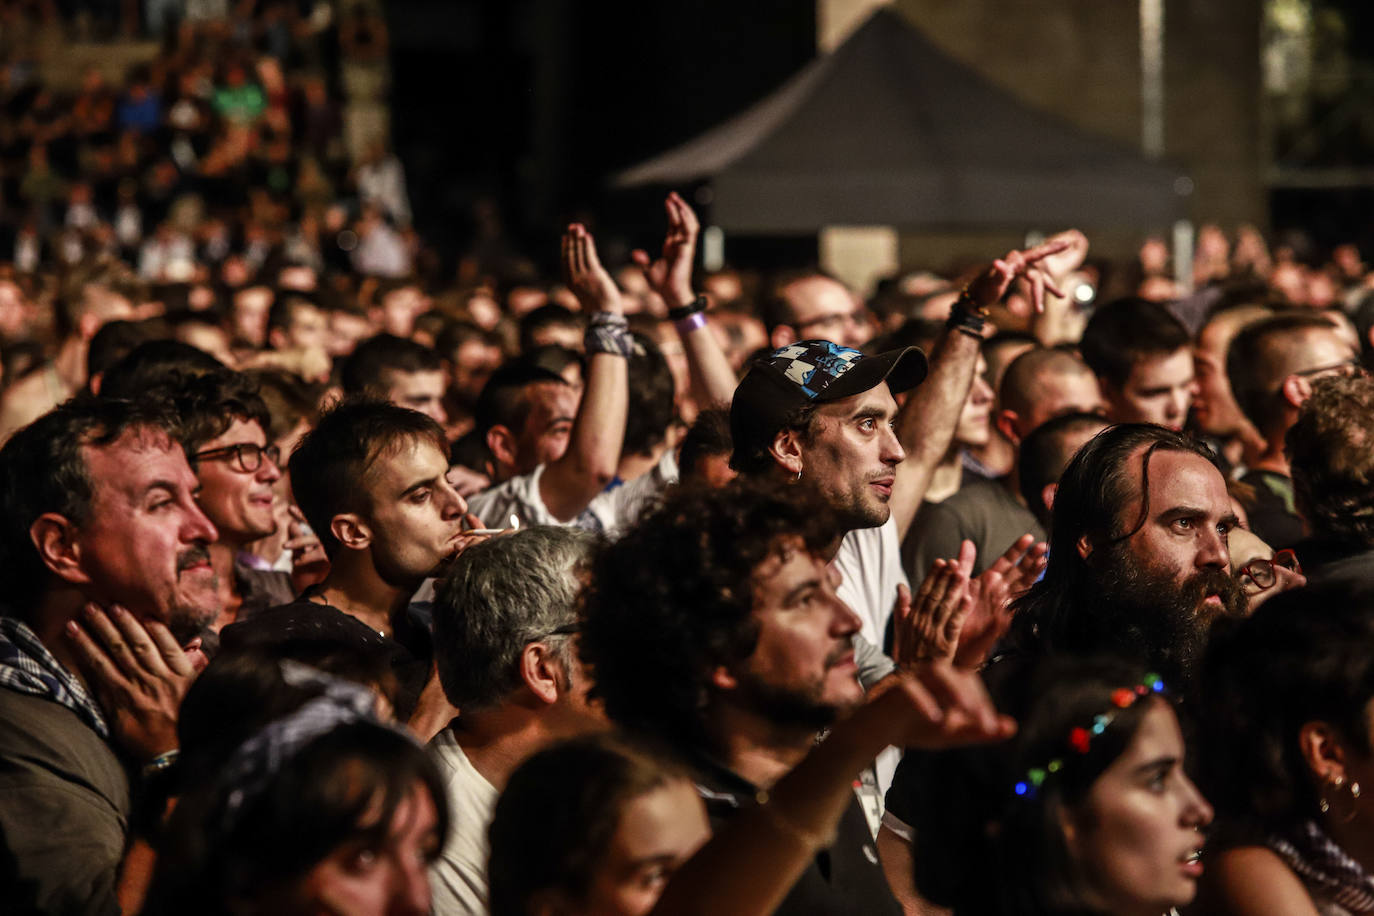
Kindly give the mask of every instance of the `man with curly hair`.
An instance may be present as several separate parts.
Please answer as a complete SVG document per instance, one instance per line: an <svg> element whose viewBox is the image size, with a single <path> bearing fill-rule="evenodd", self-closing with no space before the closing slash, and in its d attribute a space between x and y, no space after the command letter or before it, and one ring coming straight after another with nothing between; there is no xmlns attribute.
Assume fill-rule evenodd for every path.
<svg viewBox="0 0 1374 916"><path fill-rule="evenodd" d="M1312 392L1285 436L1297 507L1312 536L1295 545L1295 551L1310 582L1352 577L1370 581L1370 560L1374 553L1374 380L1363 374L1321 378L1312 383Z"/></svg>

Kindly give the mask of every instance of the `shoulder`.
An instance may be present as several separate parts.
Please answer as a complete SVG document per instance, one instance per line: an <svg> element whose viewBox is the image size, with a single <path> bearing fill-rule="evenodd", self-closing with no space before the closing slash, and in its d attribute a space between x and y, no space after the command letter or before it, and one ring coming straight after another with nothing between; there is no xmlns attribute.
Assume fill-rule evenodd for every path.
<svg viewBox="0 0 1374 916"><path fill-rule="evenodd" d="M1208 857L1204 892L1211 905L1207 911L1235 916L1255 916L1279 912L1292 916L1317 916L1317 910L1303 882L1278 854L1268 847L1256 845L1245 845L1224 849Z"/></svg>

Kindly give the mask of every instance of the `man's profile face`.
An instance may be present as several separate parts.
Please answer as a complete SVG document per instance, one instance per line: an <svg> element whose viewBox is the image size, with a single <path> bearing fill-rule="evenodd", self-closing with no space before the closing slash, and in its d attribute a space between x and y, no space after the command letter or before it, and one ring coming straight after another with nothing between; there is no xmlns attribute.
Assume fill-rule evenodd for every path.
<svg viewBox="0 0 1374 916"><path fill-rule="evenodd" d="M275 484L282 476L281 470L265 455L260 456L261 462L254 471L245 471L237 455L231 454L201 459L195 469L200 486L197 502L225 540L245 544L274 533L277 528L275 509ZM240 444L251 444L266 448L266 436L258 421L236 419L223 434L202 444L197 451L205 453Z"/></svg>
<svg viewBox="0 0 1374 916"><path fill-rule="evenodd" d="M442 425L447 422L447 413L443 404L445 388L445 376L442 370L408 372L397 370L387 370L384 375L386 386L386 397L391 403L426 414Z"/></svg>
<svg viewBox="0 0 1374 916"><path fill-rule="evenodd" d="M843 524L850 528L876 527L885 524L890 514L888 505L895 480L895 468L906 456L891 426L898 408L886 382L866 392L822 405L817 409L812 426L812 435L802 446L802 479L818 491L839 514Z"/></svg>
<svg viewBox="0 0 1374 916"><path fill-rule="evenodd" d="M789 304L793 316L792 326L797 339L823 339L852 348L861 348L871 338L871 331L864 308L840 282L821 276L813 276L793 282L783 289L782 294Z"/></svg>
<svg viewBox="0 0 1374 916"><path fill-rule="evenodd" d="M487 344L480 340L470 340L461 344L454 356L452 367L452 388L464 404L475 404L483 388L493 372L501 365L502 357L500 349Z"/></svg>
<svg viewBox="0 0 1374 916"><path fill-rule="evenodd" d="M1109 403L1109 414L1114 422L1154 423L1175 430L1181 429L1186 419L1196 388L1192 350L1186 346L1168 354L1153 354L1137 360L1124 384L1118 391L1107 385L1106 393Z"/></svg>
<svg viewBox="0 0 1374 916"><path fill-rule="evenodd" d="M987 368L985 359L980 355L977 361L975 373L955 430L954 442L962 446L977 448L985 445L989 442L991 434L991 416L994 398L992 389L985 377Z"/></svg>
<svg viewBox="0 0 1374 916"><path fill-rule="evenodd" d="M1149 465L1149 503L1144 524L1124 544L1134 564L1163 578L1179 589L1198 589L1196 611L1205 619L1227 611L1231 580L1228 535L1237 523L1223 477L1212 463L1193 453L1160 449L1152 455ZM1132 526L1139 517L1143 446L1128 459L1127 466L1136 496L1120 514L1119 525Z"/></svg>
<svg viewBox="0 0 1374 916"><path fill-rule="evenodd" d="M382 578L390 584L409 587L440 571L455 554L467 503L447 481L448 458L435 441L419 437L403 439L383 448L360 481L368 507L365 518L371 533L370 549L375 567Z"/></svg>
<svg viewBox="0 0 1374 916"><path fill-rule="evenodd" d="M577 391L570 385L552 381L546 382L541 381L527 386L526 395L530 400L530 408L526 421L517 438L517 473L528 473L538 466L560 459L568 448L570 436L580 399Z"/></svg>
<svg viewBox="0 0 1374 916"><path fill-rule="evenodd" d="M310 305L300 304L294 307L285 335L288 348L325 348L329 337L329 322L324 312Z"/></svg>
<svg viewBox="0 0 1374 916"><path fill-rule="evenodd" d="M861 703L863 697L853 653L852 638L861 628L861 621L836 594L838 576L826 561L808 551L799 537L783 539L776 550L754 571L752 614L759 627L756 648L737 673L738 691L735 699L778 724L821 728L833 720L837 713Z"/></svg>
<svg viewBox="0 0 1374 916"><path fill-rule="evenodd" d="M92 488L89 516L75 534L82 570L89 578L88 597L103 603L119 603L138 618L163 621L180 641L187 642L218 617L223 607L206 545L218 538L216 530L194 500L198 483L180 447L161 431L127 430L116 440L103 446L84 446L82 451Z"/></svg>

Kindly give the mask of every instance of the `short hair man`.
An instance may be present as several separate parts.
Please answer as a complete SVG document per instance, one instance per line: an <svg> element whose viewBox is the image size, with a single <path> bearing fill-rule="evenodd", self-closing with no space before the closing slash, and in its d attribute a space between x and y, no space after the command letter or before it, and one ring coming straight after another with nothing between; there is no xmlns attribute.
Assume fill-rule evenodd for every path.
<svg viewBox="0 0 1374 916"><path fill-rule="evenodd" d="M1237 523L1224 480L1206 448L1185 435L1151 424L1126 424L1108 428L1079 449L1062 476L1056 492L1048 563L1044 577L1017 601L1013 629L1016 643L1030 651L1117 654L1149 664L1171 683L1188 683L1213 620L1245 612L1245 596L1230 572L1227 536Z"/></svg>
<svg viewBox="0 0 1374 916"><path fill-rule="evenodd" d="M201 488L196 500L219 533L219 539L209 546L210 558L220 585L222 609L214 630L292 600L294 593L289 573L260 568L247 554L248 545L277 531L275 483L282 477L277 450L268 444L269 413L255 383L242 374L228 369L177 380L151 391L151 396L164 398L179 418L177 437L192 464Z"/></svg>
<svg viewBox="0 0 1374 916"><path fill-rule="evenodd" d="M1312 536L1294 546L1305 574L1314 582L1337 577L1359 577L1369 580L1374 539L1374 380L1364 376L1321 378L1313 383L1312 391L1286 435L1296 505Z"/></svg>
<svg viewBox="0 0 1374 916"><path fill-rule="evenodd" d="M1270 308L1255 304L1241 304L1219 310L1211 315L1199 330L1194 348L1195 372L1199 388L1192 407L1193 428L1216 442L1222 455L1230 466L1245 465L1257 459L1265 446L1262 438L1237 404L1227 374L1227 357L1231 341L1243 328L1274 315Z"/></svg>
<svg viewBox="0 0 1374 916"><path fill-rule="evenodd" d="M1310 395L1314 380L1329 375L1353 374L1360 365L1352 346L1323 316L1303 311L1280 314L1243 328L1231 341L1227 359L1227 373L1237 404L1264 440L1263 452L1240 479L1256 491L1256 500L1248 515L1253 531L1276 549L1292 545L1303 538L1302 520L1297 513L1288 460L1284 453L1285 435L1296 420L1301 406Z"/></svg>
<svg viewBox="0 0 1374 916"><path fill-rule="evenodd" d="M267 343L273 349L279 350L300 349L325 349L329 331L327 314L311 299L298 293L287 293L273 303L267 317Z"/></svg>
<svg viewBox="0 0 1374 916"><path fill-rule="evenodd" d="M343 388L347 395L366 395L385 399L400 406L424 413L442 426L447 420L444 402L446 382L441 358L432 350L408 339L383 333L361 342L344 364L342 375Z"/></svg>
<svg viewBox="0 0 1374 916"><path fill-rule="evenodd" d="M445 363L449 378L448 414L450 423L465 423L464 431L474 420L474 411L481 392L494 371L501 366L503 356L499 341L494 334L468 322L452 322L441 331L434 347Z"/></svg>
<svg viewBox="0 0 1374 916"><path fill-rule="evenodd" d="M118 639L135 652L148 651L166 665L143 686L178 697L192 676L188 658L177 648L194 640L218 616L218 591L208 549L217 532L195 502L196 480L171 432L175 420L153 404L98 399L83 394L20 430L0 451L1 560L7 573L6 608L0 624L0 831L6 867L0 870L0 899L14 912L116 912L116 876L124 854L131 809L126 760L141 765L176 746L175 716L154 732L134 712L95 703L91 694L126 665L106 658L94 681L83 678L91 638L77 635L87 626L112 648ZM105 617L81 615L87 602L124 608ZM153 671L133 657L126 662Z"/></svg>
<svg viewBox="0 0 1374 916"><path fill-rule="evenodd" d="M775 482L738 481L718 490L680 491L598 555L588 589L580 648L610 719L632 731L659 739L695 766L701 791L714 818L724 818L774 783L808 752L818 731L863 700L851 641L862 622L835 593L835 577L829 567L830 544L843 523L816 491ZM882 875L870 831L856 800L851 800L832 845L802 875L777 912L900 912Z"/></svg>
<svg viewBox="0 0 1374 916"><path fill-rule="evenodd" d="M588 682L575 651L578 601L597 541L596 536L576 528L544 526L529 528L475 545L458 557L436 588L434 610L436 662L446 696L463 714L432 740L429 751L440 767L451 807L465 814L452 822L442 856L431 869L431 884L438 912L479 912L487 910L487 830L497 798L510 776L525 759L556 740L605 728L604 714L587 700Z"/></svg>
<svg viewBox="0 0 1374 916"><path fill-rule="evenodd" d="M1086 363L1070 351L1054 348L1029 350L1012 361L1003 375L999 394L1000 410L996 422L999 429L1011 442L1018 445L1035 429L1052 418L1069 413L1106 413L1106 408L1097 379Z"/></svg>
<svg viewBox="0 0 1374 916"><path fill-rule="evenodd" d="M1096 375L1107 404L1108 418L1117 423L1153 423L1177 430L1183 428L1196 389L1190 336L1183 324L1161 304L1139 299L1122 299L1099 308L1087 322L1079 347L1085 361Z"/></svg>
<svg viewBox="0 0 1374 916"><path fill-rule="evenodd" d="M1019 490L1044 531L1050 531L1054 500L1063 472L1080 448L1109 425L1101 414L1078 412L1057 416L1036 427L1020 444L1017 469Z"/></svg>
<svg viewBox="0 0 1374 916"><path fill-rule="evenodd" d="M779 348L806 338L822 338L853 348L862 347L873 336L867 310L857 296L836 279L816 269L785 274L774 282L772 295L766 304L765 315L770 345Z"/></svg>

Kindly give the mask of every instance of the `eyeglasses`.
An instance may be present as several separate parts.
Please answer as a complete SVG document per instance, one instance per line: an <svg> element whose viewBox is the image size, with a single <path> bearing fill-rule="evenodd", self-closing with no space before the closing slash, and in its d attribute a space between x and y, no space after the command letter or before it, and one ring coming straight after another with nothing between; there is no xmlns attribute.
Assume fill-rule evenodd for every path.
<svg viewBox="0 0 1374 916"><path fill-rule="evenodd" d="M566 636L576 634L580 632L580 622L572 622L561 626L549 632L540 638L546 638L556 636Z"/></svg>
<svg viewBox="0 0 1374 916"><path fill-rule="evenodd" d="M1237 571L1235 575L1247 594L1254 594L1274 586L1277 581L1276 567L1280 567L1301 575L1302 570L1294 551L1290 549L1284 549L1275 553L1271 559L1256 558Z"/></svg>
<svg viewBox="0 0 1374 916"><path fill-rule="evenodd" d="M1337 375L1348 378L1364 374L1364 369L1357 360L1353 359L1295 372L1291 374L1306 378L1313 378Z"/></svg>
<svg viewBox="0 0 1374 916"><path fill-rule="evenodd" d="M255 473L261 468L264 457L275 466L280 467L280 449L276 446L260 446L254 443L239 443L194 453L191 457L193 461L214 460L228 460L235 470L245 473Z"/></svg>

